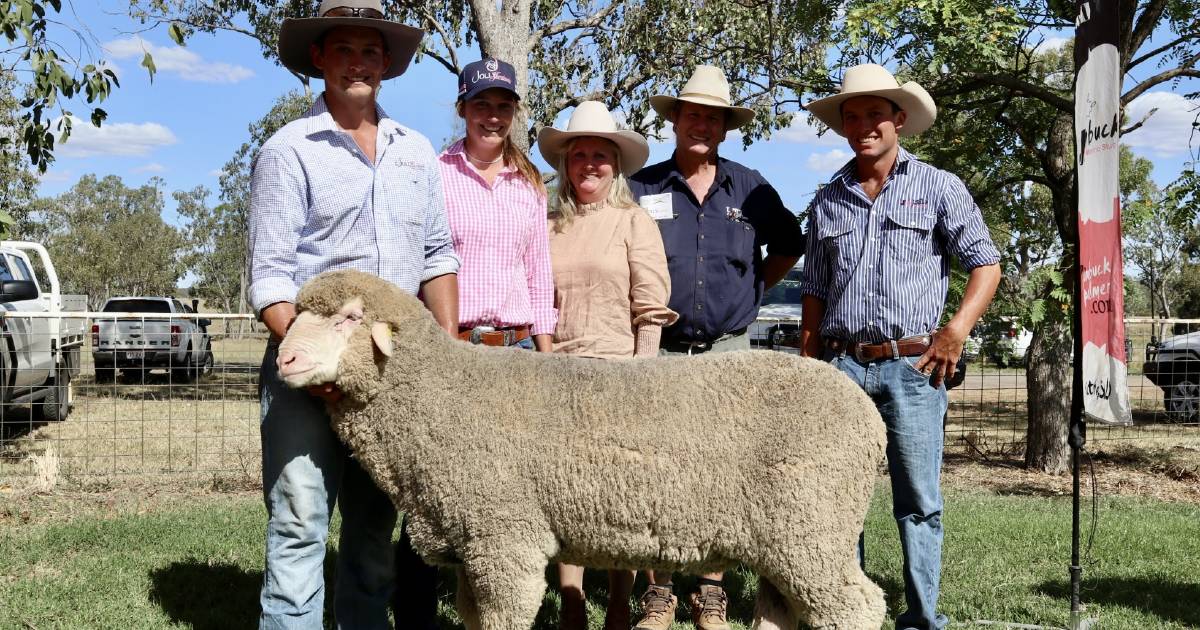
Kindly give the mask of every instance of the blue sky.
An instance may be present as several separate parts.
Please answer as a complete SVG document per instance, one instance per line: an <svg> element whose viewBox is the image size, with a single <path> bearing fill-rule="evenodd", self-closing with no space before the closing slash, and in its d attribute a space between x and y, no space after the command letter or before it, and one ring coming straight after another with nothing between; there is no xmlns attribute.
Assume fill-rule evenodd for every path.
<svg viewBox="0 0 1200 630"><path fill-rule="evenodd" d="M261 117L278 95L301 86L290 73L263 58L256 42L239 34L195 35L183 49L175 45L162 28L133 35L142 27L124 16L121 3L106 9L80 3L74 7L83 23L89 24L95 53L113 63L122 84L103 105L109 119L99 130L86 123L88 109L76 104L73 112L81 117L69 142L57 148L57 161L42 178L40 193L45 197L68 190L83 174L118 175L130 186L141 185L153 176L163 178L168 193L202 185L217 193L219 170L248 137L247 126ZM830 133L820 138L802 115L789 127L743 151L740 140L732 136L722 145L721 154L761 171L795 212L804 209L813 190L851 156L842 138ZM1154 179L1164 184L1175 178L1190 158L1186 141L1195 112L1181 94L1199 89L1195 81L1174 88L1166 84L1139 98L1127 110L1134 121L1153 108L1159 109L1142 128L1122 140L1137 153L1154 161ZM441 66L428 60L412 65L405 75L385 83L379 100L392 117L428 136L439 147L453 134L455 78ZM158 70L152 83L140 62L145 49L153 54ZM667 158L671 151L670 142L652 142L651 162ZM1066 39L1051 37L1046 44L1059 45ZM321 81L315 80L314 91L321 90Z"/></svg>

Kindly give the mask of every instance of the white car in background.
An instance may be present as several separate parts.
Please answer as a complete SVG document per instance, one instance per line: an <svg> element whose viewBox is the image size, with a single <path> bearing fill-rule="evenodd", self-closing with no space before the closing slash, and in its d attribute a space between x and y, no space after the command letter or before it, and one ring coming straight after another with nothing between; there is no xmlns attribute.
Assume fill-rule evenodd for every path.
<svg viewBox="0 0 1200 630"><path fill-rule="evenodd" d="M1002 331L1001 335L996 341L996 351L993 358L1001 367L1017 365L1023 363L1032 340L1032 332L1022 327L1015 322L1011 322L1007 330Z"/></svg>
<svg viewBox="0 0 1200 630"><path fill-rule="evenodd" d="M788 272L787 276L764 294L757 318L748 328L748 332L752 346L774 349L783 344L798 343L801 323L801 304L802 298L800 286L801 269L795 268Z"/></svg>

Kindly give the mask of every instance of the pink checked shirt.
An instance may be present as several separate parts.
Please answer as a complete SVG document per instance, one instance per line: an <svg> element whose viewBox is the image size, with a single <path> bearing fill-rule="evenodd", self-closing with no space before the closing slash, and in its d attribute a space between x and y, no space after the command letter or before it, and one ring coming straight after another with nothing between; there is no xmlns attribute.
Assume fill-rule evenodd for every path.
<svg viewBox="0 0 1200 630"><path fill-rule="evenodd" d="M460 326L472 327L482 325L504 326L531 325L531 334L554 334L557 314L553 304L554 287L549 254L546 198L540 194L512 167L507 167L497 175L491 187L468 162L460 139L439 156L442 185L454 248L462 262L458 272Z"/></svg>

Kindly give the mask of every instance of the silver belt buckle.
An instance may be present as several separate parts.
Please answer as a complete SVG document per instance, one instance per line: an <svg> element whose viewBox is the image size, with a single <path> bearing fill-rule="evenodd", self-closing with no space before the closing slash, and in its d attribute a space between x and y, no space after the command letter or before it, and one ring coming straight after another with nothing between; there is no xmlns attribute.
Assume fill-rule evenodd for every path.
<svg viewBox="0 0 1200 630"><path fill-rule="evenodd" d="M471 330L470 341L473 344L481 344L481 337L482 333L495 331L494 326L476 326Z"/></svg>
<svg viewBox="0 0 1200 630"><path fill-rule="evenodd" d="M858 362L863 363L867 363L867 360L863 356L861 351L865 344L861 342L853 342L852 347L854 356Z"/></svg>

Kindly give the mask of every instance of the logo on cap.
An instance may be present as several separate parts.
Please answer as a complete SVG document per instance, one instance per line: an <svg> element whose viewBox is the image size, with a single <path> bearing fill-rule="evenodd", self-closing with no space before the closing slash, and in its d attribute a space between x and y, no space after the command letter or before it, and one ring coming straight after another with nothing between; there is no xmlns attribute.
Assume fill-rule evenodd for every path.
<svg viewBox="0 0 1200 630"><path fill-rule="evenodd" d="M499 68L499 64L498 60L492 58L487 60L485 65L486 69L490 72L496 72Z"/></svg>

